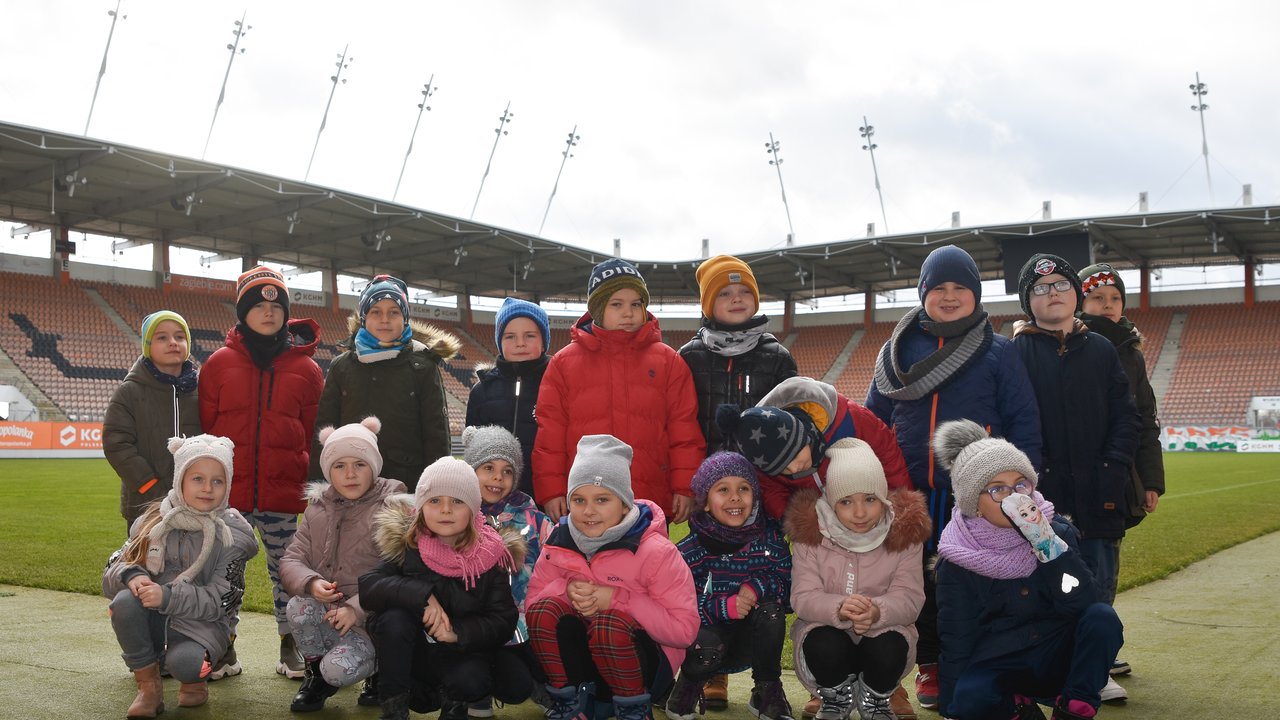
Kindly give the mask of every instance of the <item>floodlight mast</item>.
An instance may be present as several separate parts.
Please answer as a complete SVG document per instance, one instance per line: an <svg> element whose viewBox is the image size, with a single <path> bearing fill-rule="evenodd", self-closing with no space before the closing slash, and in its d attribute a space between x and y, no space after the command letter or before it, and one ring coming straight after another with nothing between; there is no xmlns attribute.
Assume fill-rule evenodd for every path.
<svg viewBox="0 0 1280 720"><path fill-rule="evenodd" d="M227 48L230 52L230 56L216 103L206 141L201 156L201 160L205 158L221 104L224 103L226 87L234 60L238 54L243 54L245 49L239 47L240 42L251 28L245 24L247 9L242 15L241 20L235 22L235 28L232 32L235 36L234 44L228 44Z"/></svg>
<svg viewBox="0 0 1280 720"><path fill-rule="evenodd" d="M344 51L338 55L338 60L336 64L337 72L331 78L332 84L331 93L326 105L306 173L303 180L308 180L321 135L327 124L327 117L339 82L345 85L346 79L340 79L343 70L347 68L352 58L348 59L349 44L344 47Z"/></svg>
<svg viewBox="0 0 1280 720"><path fill-rule="evenodd" d="M788 247L794 244L795 235L789 210L789 205L785 193L785 188L780 167L783 161L780 155L780 141L775 140L771 131L769 134L769 142L765 144L766 152L774 158L769 160L769 164L775 167L779 181L781 195L788 222L789 231L786 243Z"/></svg>
<svg viewBox="0 0 1280 720"><path fill-rule="evenodd" d="M573 157L572 148L577 145L579 138L577 134L577 124L573 128L568 134L566 142L566 148L562 153L562 161L541 222L538 231L538 235L541 236L553 200L558 189L558 185L568 158Z"/></svg>
<svg viewBox="0 0 1280 720"><path fill-rule="evenodd" d="M504 129L507 124L512 121L514 113L510 112L510 100L499 119L499 124L495 131L495 140L483 175L480 184L469 219L473 219L482 193L485 181L490 172L493 158L496 153L496 149L501 138L509 133Z"/></svg>
<svg viewBox="0 0 1280 720"><path fill-rule="evenodd" d="M883 197L874 151L879 146L871 142L875 132L874 128L869 122L864 114L864 125L859 128L860 136L865 139L867 144L862 145L862 149L869 152L873 169L874 182L879 198L880 207L882 212L882 220L884 224L884 232L887 234L889 230Z"/></svg>
<svg viewBox="0 0 1280 720"><path fill-rule="evenodd" d="M1199 75L1196 71L1196 82L1189 86L1192 93L1196 98L1196 104L1192 105L1190 109L1198 113L1202 137L1202 151L1206 172L1206 179L1210 196L1210 206L1214 204L1214 196L1210 172L1209 153L1204 113L1210 107L1202 100L1208 92L1207 85L1200 81Z"/></svg>
<svg viewBox="0 0 1280 720"><path fill-rule="evenodd" d="M424 111L430 111L431 107L427 103L437 88L433 85L434 77L433 73L420 93L424 99L417 106L419 111L404 159L400 173L393 194L393 201L397 198L400 187L410 154L411 154L418 129Z"/></svg>
<svg viewBox="0 0 1280 720"><path fill-rule="evenodd" d="M121 16L119 12L122 0L117 0L117 4L115 10L107 11L112 18L111 24L100 67L83 134L87 136L102 79L105 74L107 67L107 59L117 20L127 19L127 16Z"/></svg>

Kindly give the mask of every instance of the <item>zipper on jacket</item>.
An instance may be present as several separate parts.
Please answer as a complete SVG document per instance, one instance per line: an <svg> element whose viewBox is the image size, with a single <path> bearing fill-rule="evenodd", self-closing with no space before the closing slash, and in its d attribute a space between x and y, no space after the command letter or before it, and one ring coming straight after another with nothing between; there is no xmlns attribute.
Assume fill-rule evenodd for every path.
<svg viewBox="0 0 1280 720"><path fill-rule="evenodd" d="M521 388L521 379L518 374L515 379L514 390L514 401L513 422L512 426L513 434L518 431L519 412Z"/></svg>
<svg viewBox="0 0 1280 720"><path fill-rule="evenodd" d="M262 417L262 389L263 373L260 369L258 388L256 398L256 416L253 452L254 462L253 481L253 495L252 512L258 512L259 487L260 445Z"/></svg>

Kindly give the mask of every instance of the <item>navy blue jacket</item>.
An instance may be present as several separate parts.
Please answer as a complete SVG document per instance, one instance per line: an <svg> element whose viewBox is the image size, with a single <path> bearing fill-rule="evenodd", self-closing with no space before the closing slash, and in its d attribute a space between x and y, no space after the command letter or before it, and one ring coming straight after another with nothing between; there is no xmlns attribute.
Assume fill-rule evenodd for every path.
<svg viewBox="0 0 1280 720"><path fill-rule="evenodd" d="M936 580L938 611L937 626L941 644L939 660L939 711L946 715L958 677L974 662L1021 652L1054 635L1073 630L1076 622L1089 606L1104 599L1077 548L1078 535L1074 527L1058 516L1052 522L1055 533L1066 541L1071 549L1049 563L1039 564L1029 577L1003 580L985 577L941 558L936 567ZM1062 583L1067 573L1078 581L1078 586Z"/></svg>
<svg viewBox="0 0 1280 720"><path fill-rule="evenodd" d="M991 344L984 355L932 393L913 401L894 401L879 393L873 376L864 405L893 430L900 446L914 487L925 493L934 529L934 545L951 514L951 479L948 471L936 463L930 442L938 425L950 420L967 419L984 426L992 436L1006 439L1027 455L1035 469L1041 467L1041 433L1036 396L1020 357L1009 340L1001 335L994 335ZM898 348L899 366L909 368L938 350L938 337L924 331L917 320L904 333ZM964 338L956 337L948 342L960 342Z"/></svg>
<svg viewBox="0 0 1280 720"><path fill-rule="evenodd" d="M477 370L478 381L471 389L467 405L466 426L499 425L512 432L520 442L523 455L524 468L516 486L532 498L533 494L532 452L537 431L535 408L543 375L550 358L545 355L539 359L514 363L499 359L494 367ZM519 381L519 393L517 396L517 381Z"/></svg>
<svg viewBox="0 0 1280 720"><path fill-rule="evenodd" d="M1137 446L1140 424L1129 382L1113 344L1103 336L1088 331L1083 322L1076 320L1075 328L1065 337L1044 331L1029 323L1018 323L1013 343L1022 357L1037 397L1043 442L1043 466L1038 489L1063 514L1070 516L1085 538L1120 538L1126 530L1125 486Z"/></svg>

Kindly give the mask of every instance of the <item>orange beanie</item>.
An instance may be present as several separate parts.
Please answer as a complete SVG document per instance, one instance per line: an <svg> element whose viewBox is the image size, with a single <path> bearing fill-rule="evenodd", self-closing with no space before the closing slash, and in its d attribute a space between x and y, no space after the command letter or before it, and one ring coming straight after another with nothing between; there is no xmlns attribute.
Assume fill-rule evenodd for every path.
<svg viewBox="0 0 1280 720"><path fill-rule="evenodd" d="M739 283L748 287L754 299L758 313L760 303L758 286L755 278L748 264L738 258L727 255L719 255L706 260L698 267L695 277L699 286L701 307L704 317L709 319L713 317L714 302L719 292L730 284Z"/></svg>

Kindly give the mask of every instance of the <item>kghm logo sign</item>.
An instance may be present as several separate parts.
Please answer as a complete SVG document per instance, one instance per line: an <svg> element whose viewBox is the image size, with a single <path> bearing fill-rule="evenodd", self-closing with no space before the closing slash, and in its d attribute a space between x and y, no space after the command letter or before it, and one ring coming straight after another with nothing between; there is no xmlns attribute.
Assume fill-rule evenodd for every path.
<svg viewBox="0 0 1280 720"><path fill-rule="evenodd" d="M59 443L65 448L75 442L76 436L76 429L72 426L69 425L62 428L59 433Z"/></svg>

